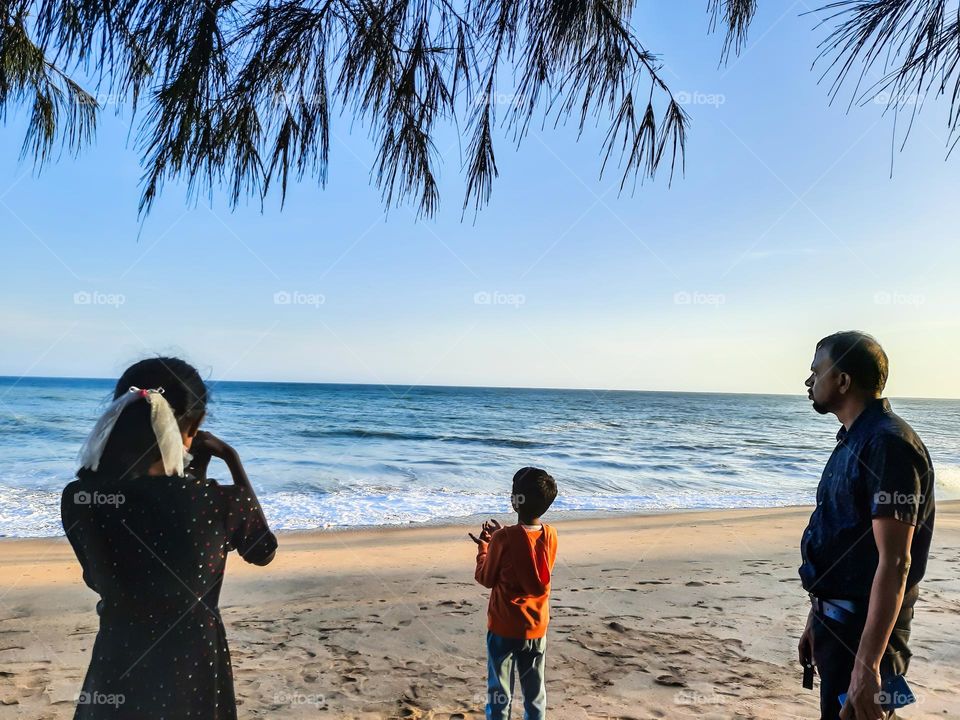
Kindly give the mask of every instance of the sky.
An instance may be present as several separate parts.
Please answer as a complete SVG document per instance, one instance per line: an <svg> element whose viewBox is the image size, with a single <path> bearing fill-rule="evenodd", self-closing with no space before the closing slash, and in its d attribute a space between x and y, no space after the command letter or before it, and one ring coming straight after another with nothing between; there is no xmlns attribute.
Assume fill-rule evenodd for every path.
<svg viewBox="0 0 960 720"><path fill-rule="evenodd" d="M180 354L215 379L745 392L801 393L817 339L839 329L864 329L882 341L891 359L890 396L960 397L960 375L953 369L960 346L955 207L959 158L946 160L948 103L929 98L903 152L892 153L893 117L873 102L848 111L845 94L833 105L812 63L823 34L802 2L762 2L745 52L720 66L721 36L708 34L707 2L639 3L633 24L640 39L663 59L663 76L692 117L685 173L668 186L666 176L619 194L619 174L599 178L604 127L590 128L578 139L574 127L535 126L517 149L504 131L497 147L498 177L489 207L461 220L460 140L451 132L441 137L441 207L435 219L420 219L404 206L386 212L368 173L376 153L364 130L343 116L333 126L329 184L325 190L309 179L291 188L282 211L276 197L231 211L224 192L188 204L183 187L170 183L142 229L137 217L141 168L129 134L129 114L102 113L96 143L77 158L64 156L37 175L19 157L24 115L9 117L0 139L0 304L0 375L115 377L132 361L154 353Z"/></svg>

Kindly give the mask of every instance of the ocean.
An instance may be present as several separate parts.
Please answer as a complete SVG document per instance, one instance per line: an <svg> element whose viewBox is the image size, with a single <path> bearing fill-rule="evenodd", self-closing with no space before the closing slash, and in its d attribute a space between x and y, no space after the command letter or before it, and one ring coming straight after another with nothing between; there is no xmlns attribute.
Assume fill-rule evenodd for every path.
<svg viewBox="0 0 960 720"><path fill-rule="evenodd" d="M512 473L527 464L544 467L556 477L561 493L553 509L565 512L612 512L780 506L813 503L819 474L831 450L838 425L832 416L817 416L804 396L447 387L423 387L243 382L211 382L212 400L204 427L236 447L275 530L410 524L508 512ZM96 379L0 378L0 536L27 537L60 535L59 502L61 488L75 475L77 450L110 398L113 381ZM938 499L960 497L960 400L893 399L894 409L916 428L930 449L938 475ZM215 460L210 475L230 481L225 467Z"/></svg>

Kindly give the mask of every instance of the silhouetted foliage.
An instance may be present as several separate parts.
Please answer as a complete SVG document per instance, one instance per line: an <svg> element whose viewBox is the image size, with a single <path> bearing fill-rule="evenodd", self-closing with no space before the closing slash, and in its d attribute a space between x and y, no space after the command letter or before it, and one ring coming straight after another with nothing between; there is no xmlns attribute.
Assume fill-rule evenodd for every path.
<svg viewBox="0 0 960 720"><path fill-rule="evenodd" d="M950 99L948 122L951 149L956 146L960 111L960 2L956 0L841 0L821 7L822 22L833 29L821 45L819 60L829 62L824 76L831 80L831 96L836 97L846 83L854 83L850 103L874 100L899 113L905 111L910 115L911 123L928 95L947 95Z"/></svg>
<svg viewBox="0 0 960 720"><path fill-rule="evenodd" d="M140 213L148 213L166 179L186 179L190 193L226 186L233 205L250 196L261 201L276 183L283 199L291 176L328 182L331 115L345 113L368 129L378 151L371 173L388 207L410 199L425 216L437 209L438 128L445 125L467 139L462 160L466 184L464 208L487 203L497 171L494 137L503 128L519 143L533 123L574 121L582 133L588 122L608 122L601 173L616 165L623 189L628 182L682 169L689 119L665 82L657 57L641 43L629 22L636 3L625 0L386 0L0 0L0 114L15 106L27 106L30 117L22 152L42 166L57 145L75 153L94 137L98 112L109 102L132 110L144 171ZM848 0L827 6L836 27L822 51L836 54L837 88L859 62L865 71L883 61L889 88L934 87L945 93L960 52L958 20L937 0ZM725 28L724 58L743 48L758 0L707 0L712 25ZM950 92L956 108L957 79Z"/></svg>

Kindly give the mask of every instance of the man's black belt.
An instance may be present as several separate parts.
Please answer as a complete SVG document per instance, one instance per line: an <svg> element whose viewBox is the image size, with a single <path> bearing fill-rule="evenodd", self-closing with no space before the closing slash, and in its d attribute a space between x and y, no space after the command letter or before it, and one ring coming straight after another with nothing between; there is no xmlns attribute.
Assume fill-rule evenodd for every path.
<svg viewBox="0 0 960 720"><path fill-rule="evenodd" d="M867 602L842 599L821 598L811 595L810 597L813 610L820 615L844 624L862 620L866 618L868 606ZM914 605L902 606L897 619L898 626L914 618Z"/></svg>

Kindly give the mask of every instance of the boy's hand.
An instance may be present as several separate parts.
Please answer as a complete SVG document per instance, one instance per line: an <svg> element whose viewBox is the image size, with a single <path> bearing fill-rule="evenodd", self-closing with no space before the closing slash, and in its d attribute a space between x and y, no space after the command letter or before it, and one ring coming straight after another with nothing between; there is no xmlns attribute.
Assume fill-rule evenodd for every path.
<svg viewBox="0 0 960 720"><path fill-rule="evenodd" d="M470 533L467 533L473 541L479 545L489 542L494 532L495 532L503 527L496 519L491 519L483 523L479 538Z"/></svg>
<svg viewBox="0 0 960 720"><path fill-rule="evenodd" d="M490 540L491 533L488 530L488 524L485 522L482 527L479 537L476 536L471 533L468 533L469 537L479 546L488 543Z"/></svg>
<svg viewBox="0 0 960 720"><path fill-rule="evenodd" d="M482 538L485 534L488 542L490 538L497 530L501 530L503 526L495 519L492 518L483 524L483 530L481 536Z"/></svg>

